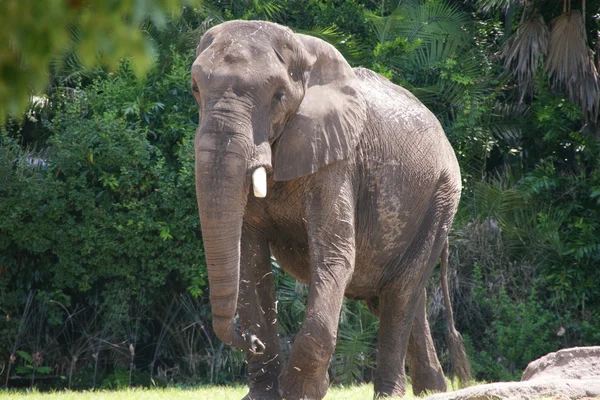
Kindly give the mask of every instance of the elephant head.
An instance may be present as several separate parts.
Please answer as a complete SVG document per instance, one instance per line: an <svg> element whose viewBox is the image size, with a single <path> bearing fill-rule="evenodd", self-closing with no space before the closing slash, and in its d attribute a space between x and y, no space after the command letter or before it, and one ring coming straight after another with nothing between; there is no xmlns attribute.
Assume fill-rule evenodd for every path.
<svg viewBox="0 0 600 400"><path fill-rule="evenodd" d="M286 28L273 23L245 21L230 21L217 26L206 32L199 43L192 69L192 90L199 106L201 118L195 140L197 196L208 270L214 330L223 343L244 347L248 345L247 338L235 329L233 321L236 311L240 262L240 243L243 218L251 186L255 197L268 197L266 190L266 172L272 173L274 181L295 179L314 173L322 166L352 157L364 125L366 105L358 88L358 81L352 69L337 50L319 39L297 34Z"/></svg>

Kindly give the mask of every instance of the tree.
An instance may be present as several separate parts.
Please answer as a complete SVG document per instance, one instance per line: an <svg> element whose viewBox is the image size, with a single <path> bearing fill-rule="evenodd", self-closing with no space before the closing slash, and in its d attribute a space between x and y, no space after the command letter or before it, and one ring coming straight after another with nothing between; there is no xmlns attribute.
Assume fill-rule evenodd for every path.
<svg viewBox="0 0 600 400"><path fill-rule="evenodd" d="M167 14L178 12L183 4L197 3L201 0L134 0L112 1L90 0L51 0L47 1L31 0L5 0L0 15L0 42L7 45L0 47L0 124L10 115L17 115L24 111L32 95L39 94L47 87L51 71L63 68L67 55L86 68L100 65L115 69L122 57L133 57L136 61L134 66L136 73L141 74L148 70L153 60L153 51L151 43L140 28L140 24L148 19L158 26L165 24Z"/></svg>
<svg viewBox="0 0 600 400"><path fill-rule="evenodd" d="M502 53L505 67L512 71L520 87L520 100L533 92L535 85L535 78L542 68L549 78L551 89L566 94L568 100L580 106L585 120L596 122L598 115L598 105L600 92L598 74L594 60L594 53L588 44L586 25L586 0L581 0L578 10L576 3L569 0L562 0L562 9L556 10L557 3L544 1L525 1L521 3L503 0L480 0L479 4L483 11L501 10L511 16L517 7L521 7L521 19L516 30L508 40ZM510 27L511 18L507 18L507 31ZM545 21L551 18L551 22L548 26Z"/></svg>

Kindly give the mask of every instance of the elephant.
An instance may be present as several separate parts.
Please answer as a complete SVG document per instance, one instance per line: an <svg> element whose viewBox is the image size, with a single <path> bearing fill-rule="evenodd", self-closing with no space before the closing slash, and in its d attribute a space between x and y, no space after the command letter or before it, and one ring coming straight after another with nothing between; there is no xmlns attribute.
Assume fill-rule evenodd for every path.
<svg viewBox="0 0 600 400"><path fill-rule="evenodd" d="M461 176L456 156L438 120L414 95L366 68L353 68L333 46L317 38L296 33L287 27L264 21L229 21L208 29L199 41L191 71L191 89L199 107L200 121L195 134L196 192L207 266L213 329L221 342L243 349L247 363L249 392L244 399L323 399L329 387L328 366L335 346L340 312L344 297L364 300L380 320L374 389L376 396L404 395L406 386L405 359L416 391L447 389L445 379L434 349L425 312L425 286L445 246L461 193ZM295 339L286 364L280 349L271 255L283 270L309 287L304 321Z"/></svg>

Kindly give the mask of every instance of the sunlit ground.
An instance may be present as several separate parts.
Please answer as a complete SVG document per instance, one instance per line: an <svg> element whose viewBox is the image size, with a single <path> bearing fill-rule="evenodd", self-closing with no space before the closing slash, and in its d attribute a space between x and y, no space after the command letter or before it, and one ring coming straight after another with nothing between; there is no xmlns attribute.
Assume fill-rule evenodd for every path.
<svg viewBox="0 0 600 400"><path fill-rule="evenodd" d="M31 400L35 399L48 400L188 400L239 400L247 394L247 388L243 386L203 386L194 388L155 388L151 389L143 388L117 390L73 391L40 392L35 390L31 391L4 391L0 389L0 400ZM373 396L373 384L364 385L347 387L348 388L331 386L324 400L371 400ZM401 400L419 399L412 395L412 388L408 386L406 395ZM453 386L448 380L448 386L453 391L458 389L455 384ZM600 400L599 396L593 400ZM477 382L482 385L485 382ZM389 400L399 400L399 398Z"/></svg>
<svg viewBox="0 0 600 400"><path fill-rule="evenodd" d="M35 391L0 391L0 399L13 400L31 400L35 399L48 400L119 400L123 399L130 400L187 400L240 400L247 392L247 387L216 387L204 387L184 389L173 388L159 389L131 389L116 391L106 391L102 390L85 392L60 391L49 393L42 393ZM370 400L373 396L373 385L362 385L345 388L330 388L324 400ZM409 390L410 394L403 399L413 399L412 392Z"/></svg>
<svg viewBox="0 0 600 400"><path fill-rule="evenodd" d="M247 387L212 387L187 388L145 389L131 389L110 391L104 390L78 392L66 391L59 391L51 393L41 393L37 391L0 391L0 400L31 400L35 399L48 400L163 400L187 400L240 400L247 392ZM373 396L373 385L354 386L347 388L331 387L324 400L371 400ZM410 386L403 400L415 399Z"/></svg>

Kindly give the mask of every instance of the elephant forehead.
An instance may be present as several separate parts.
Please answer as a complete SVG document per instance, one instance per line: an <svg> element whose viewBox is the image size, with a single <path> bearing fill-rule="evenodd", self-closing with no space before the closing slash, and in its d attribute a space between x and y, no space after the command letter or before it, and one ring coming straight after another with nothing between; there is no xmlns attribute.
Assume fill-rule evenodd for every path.
<svg viewBox="0 0 600 400"><path fill-rule="evenodd" d="M234 42L239 41L246 43L254 42L263 44L271 44L282 40L287 41L291 40L293 36L293 32L289 28L273 23L262 21L244 21L238 20L223 23L207 31L207 35L213 38L213 41L230 41Z"/></svg>
<svg viewBox="0 0 600 400"><path fill-rule="evenodd" d="M226 64L248 63L260 59L263 54L267 53L268 47L263 43L258 43L234 37L229 37L222 40L215 41L207 50L211 50Z"/></svg>
<svg viewBox="0 0 600 400"><path fill-rule="evenodd" d="M268 83L275 79L286 77L287 70L278 58L274 50L259 49L236 44L225 48L212 48L212 45L197 57L192 67L192 75L199 84L212 80L216 83L223 81L234 86L245 83L251 84Z"/></svg>

